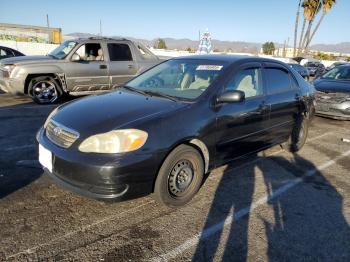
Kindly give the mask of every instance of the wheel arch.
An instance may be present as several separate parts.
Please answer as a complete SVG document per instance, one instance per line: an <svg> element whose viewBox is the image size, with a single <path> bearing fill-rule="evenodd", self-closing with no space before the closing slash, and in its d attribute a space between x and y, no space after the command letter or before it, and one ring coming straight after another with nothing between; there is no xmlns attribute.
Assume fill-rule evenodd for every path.
<svg viewBox="0 0 350 262"><path fill-rule="evenodd" d="M203 163L204 161L204 171L206 174L209 170L209 164L210 156L209 151L206 145L203 141L198 138L195 138L191 137L193 138L188 138L181 141L173 145L163 158L157 170L157 174L154 179L153 184L152 193L154 190L155 182L157 178L160 169L165 160L174 149L181 145L187 145L192 147L198 151L202 157Z"/></svg>
<svg viewBox="0 0 350 262"><path fill-rule="evenodd" d="M63 91L67 91L66 90L65 78L64 75L55 73L32 73L28 74L25 80L24 87L24 94L29 94L29 85L32 79L42 76L48 76L52 77L58 81Z"/></svg>

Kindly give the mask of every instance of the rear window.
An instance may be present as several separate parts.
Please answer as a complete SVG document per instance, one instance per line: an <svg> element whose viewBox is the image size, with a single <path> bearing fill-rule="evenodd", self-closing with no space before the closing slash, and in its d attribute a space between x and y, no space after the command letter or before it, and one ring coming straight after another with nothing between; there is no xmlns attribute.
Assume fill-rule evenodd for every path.
<svg viewBox="0 0 350 262"><path fill-rule="evenodd" d="M291 84L290 77L288 72L282 69L276 68L268 68L264 70L266 79L267 87L267 93L270 94L279 93L291 90Z"/></svg>
<svg viewBox="0 0 350 262"><path fill-rule="evenodd" d="M130 48L127 44L110 43L106 46L108 46L110 61L132 61L132 56Z"/></svg>

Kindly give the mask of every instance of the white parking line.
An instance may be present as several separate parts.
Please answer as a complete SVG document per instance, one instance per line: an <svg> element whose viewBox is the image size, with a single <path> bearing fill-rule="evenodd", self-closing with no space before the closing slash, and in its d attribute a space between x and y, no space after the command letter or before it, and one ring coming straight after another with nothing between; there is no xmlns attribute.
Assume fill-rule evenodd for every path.
<svg viewBox="0 0 350 262"><path fill-rule="evenodd" d="M305 177L310 177L315 175L319 171L321 171L329 167L334 164L339 160L350 155L350 149L336 158L325 163L320 166L307 172L304 177L300 177L292 180L290 182L279 188L270 195L266 195L255 202L251 205L240 210L229 216L224 220L202 231L202 232L187 240L182 244L171 251L154 258L150 261L167 261L171 259L176 257L188 249L197 245L199 241L199 239L204 240L218 232L224 227L230 226L234 222L235 222L255 209L260 206L277 197L299 184L303 181Z"/></svg>
<svg viewBox="0 0 350 262"><path fill-rule="evenodd" d="M93 223L86 226L82 226L82 227L76 230L66 233L66 234L53 239L45 243L41 244L35 246L19 252L11 255L7 257L7 259L12 258L18 257L19 255L26 254L31 254L35 252L40 248L46 246L48 246L60 240L62 240L72 236L78 233L81 233L94 226L96 226L102 223L116 218L131 212L133 212L142 207L154 202L154 200L150 200L140 205L120 213L106 217Z"/></svg>
<svg viewBox="0 0 350 262"><path fill-rule="evenodd" d="M62 240L76 234L84 231L92 227L102 223L116 218L122 215L131 211L135 211L140 208L155 201L151 200L134 208L128 210L117 215L113 215L100 220L74 231L69 232L46 243L40 244L38 245L8 256L7 258L13 258L17 257L22 254L29 254L34 253L38 249L45 246L48 246L60 240ZM162 255L151 260L158 261L167 260L171 258L176 256L197 243L199 238L201 235L199 234L187 241L176 249L164 255ZM213 226L210 228L202 232L202 234L209 234L204 236L206 238L215 233L220 228L222 223L226 226L232 222L232 218L228 216L228 220ZM235 214L234 219L237 220L248 212L248 207L239 211ZM312 141L323 137L334 132L327 132L323 134L312 138L307 141ZM252 207L264 200L265 202L258 205L266 203L267 202L263 197L263 200L259 200L249 208L252 210L257 207ZM232 168L228 171L231 171L246 165L251 165L252 161L241 166ZM277 190L271 195L269 199L276 197ZM19 147L14 147L6 149L13 150L21 148ZM284 150L280 150L275 152L272 155L278 154ZM36 145L24 145L23 147L34 146ZM337 157L332 163L338 160ZM240 216L236 218L240 213L242 213ZM259 161L257 159L252 162ZM179 250L183 250L180 253ZM176 253L176 255L172 254Z"/></svg>

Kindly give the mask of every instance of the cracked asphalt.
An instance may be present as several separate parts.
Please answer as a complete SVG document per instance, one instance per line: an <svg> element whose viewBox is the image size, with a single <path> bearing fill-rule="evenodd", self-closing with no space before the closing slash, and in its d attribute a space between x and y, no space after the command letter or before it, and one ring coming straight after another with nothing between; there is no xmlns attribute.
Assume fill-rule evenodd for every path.
<svg viewBox="0 0 350 262"><path fill-rule="evenodd" d="M188 205L179 209L169 209L159 205L150 197L119 203L107 203L83 198L57 187L43 174L36 161L38 152L35 134L54 106L38 106L25 97L15 97L0 93L0 261L231 261L350 261L350 143L342 142L342 138L350 139L350 123L317 117L312 122L307 143L299 153L294 155L283 151L276 147L212 171L197 195Z"/></svg>

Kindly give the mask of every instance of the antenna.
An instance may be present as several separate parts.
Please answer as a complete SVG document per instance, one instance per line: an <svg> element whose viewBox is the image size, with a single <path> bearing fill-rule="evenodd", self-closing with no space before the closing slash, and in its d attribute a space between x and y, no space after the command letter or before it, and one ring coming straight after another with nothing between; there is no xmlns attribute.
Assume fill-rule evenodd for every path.
<svg viewBox="0 0 350 262"><path fill-rule="evenodd" d="M100 31L99 35L102 36L102 23L100 18L99 28L100 26Z"/></svg>

